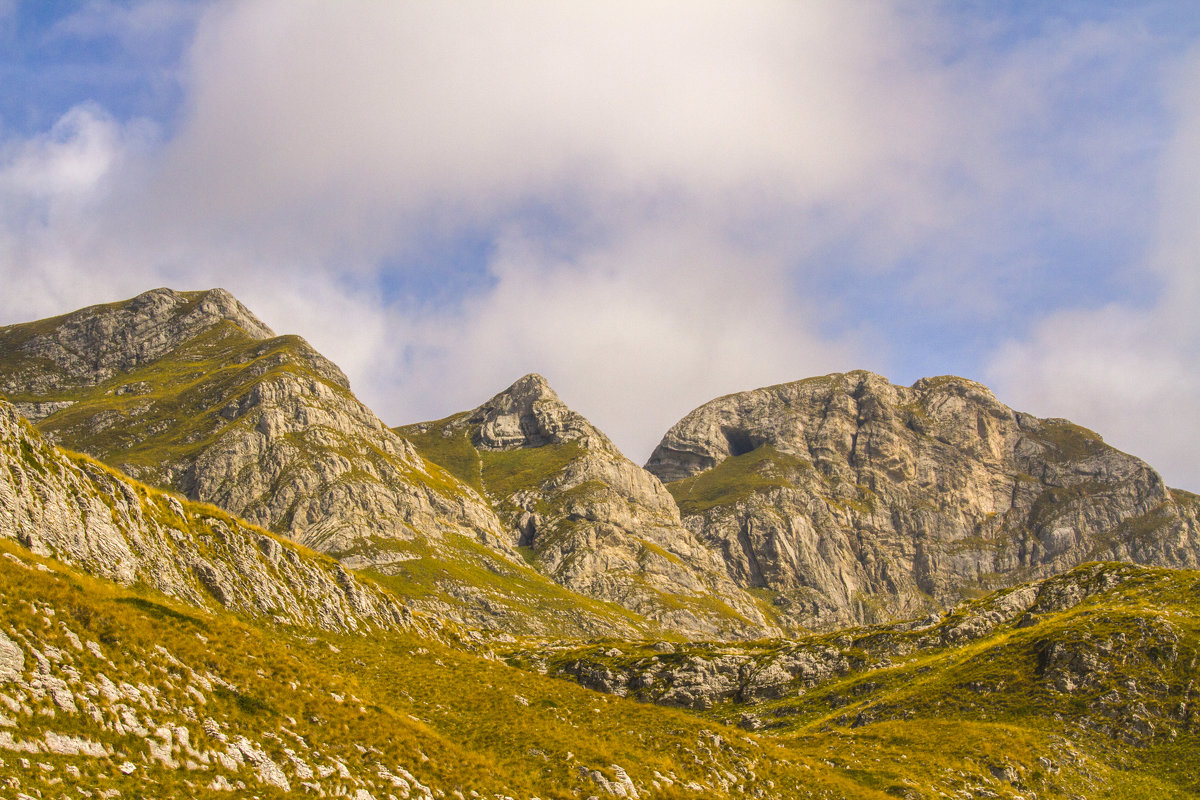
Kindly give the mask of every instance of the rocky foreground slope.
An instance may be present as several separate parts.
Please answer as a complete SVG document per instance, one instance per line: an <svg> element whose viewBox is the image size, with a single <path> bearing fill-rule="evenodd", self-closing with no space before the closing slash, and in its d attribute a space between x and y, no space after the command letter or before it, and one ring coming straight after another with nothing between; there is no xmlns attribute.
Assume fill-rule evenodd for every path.
<svg viewBox="0 0 1200 800"><path fill-rule="evenodd" d="M955 377L923 379L909 389L863 371L804 380L718 398L692 412L670 430L650 458L646 468L662 479L678 502L686 527L723 555L731 576L742 586L770 589L784 622L820 627L920 616L976 594L1058 573L1089 560L1116 560L1170 567L1195 567L1200 561L1196 497L1169 489L1150 466L1105 444L1097 434L1061 419L1041 419L1009 409L978 383Z"/></svg>

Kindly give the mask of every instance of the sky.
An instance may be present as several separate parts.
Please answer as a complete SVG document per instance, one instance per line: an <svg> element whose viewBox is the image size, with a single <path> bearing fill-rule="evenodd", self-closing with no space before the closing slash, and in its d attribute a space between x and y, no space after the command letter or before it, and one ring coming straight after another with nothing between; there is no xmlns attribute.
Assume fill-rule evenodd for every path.
<svg viewBox="0 0 1200 800"><path fill-rule="evenodd" d="M870 368L905 386L926 375L956 374L986 383L1009 406L1042 416L1069 417L1158 468L1171 485L1200 491L1200 9L1190 2L954 2L887 0L512 2L244 0L230 3L183 0L0 1L0 324L36 319L158 288L227 288L278 333L299 333L346 371L358 396L391 425L438 418L476 406L526 373L537 372L638 462L682 415L715 396L836 371Z"/></svg>

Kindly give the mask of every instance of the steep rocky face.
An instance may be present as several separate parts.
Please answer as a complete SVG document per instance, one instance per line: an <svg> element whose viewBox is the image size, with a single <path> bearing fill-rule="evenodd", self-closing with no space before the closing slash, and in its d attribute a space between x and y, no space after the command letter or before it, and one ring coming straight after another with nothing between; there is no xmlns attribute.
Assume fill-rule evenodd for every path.
<svg viewBox="0 0 1200 800"><path fill-rule="evenodd" d="M1106 559L1188 568L1200 563L1200 541L1191 497L1171 491L1147 464L1105 445L1098 435L1063 420L1035 418L1003 406L983 385L953 377L924 379L906 389L864 371L811 379L718 398L688 415L668 432L649 460L646 468L664 480L681 508L685 525L724 555L731 576L742 586L772 589L783 624L825 626L912 616L951 605L975 593L1057 573L1088 560Z"/></svg>
<svg viewBox="0 0 1200 800"><path fill-rule="evenodd" d="M528 375L474 410L442 420L398 429L418 446L430 460L442 464L490 498L504 521L519 534L519 543L539 570L564 586L588 596L614 602L678 631L710 637L762 634L768 627L754 600L727 579L721 561L682 526L674 500L655 477L626 459L605 435L563 403L540 375Z"/></svg>
<svg viewBox="0 0 1200 800"><path fill-rule="evenodd" d="M219 606L253 617L332 631L385 629L405 626L412 617L395 599L363 583L331 559L301 553L294 546L211 508L202 507L134 482L82 456L70 456L54 448L6 402L0 400L0 536L15 540L38 555L51 557L100 577L128 585L140 583L199 608Z"/></svg>
<svg viewBox="0 0 1200 800"><path fill-rule="evenodd" d="M516 551L517 535L505 526L477 490L425 459L354 397L342 372L297 336L276 337L223 290L181 293L158 289L126 302L88 308L63 317L0 329L0 378L4 391L24 410L41 414L39 429L59 441L151 484L170 487L193 499L208 502L341 560L349 568L368 569L419 608L470 626L539 635L653 634L662 627L627 611L574 594L533 570Z"/></svg>
<svg viewBox="0 0 1200 800"><path fill-rule="evenodd" d="M0 387L20 409L40 417L39 427L59 442L89 454L147 482L173 488L358 566L387 558L386 550L371 546L371 542L463 533L502 547L507 542L498 520L480 497L441 471L433 468L354 397L344 374L297 336L277 337L224 290L178 293L162 288L121 303L88 308L63 317L0 329Z"/></svg>
<svg viewBox="0 0 1200 800"><path fill-rule="evenodd" d="M101 384L118 374L157 360L204 331L223 322L230 322L254 339L270 339L276 335L224 289L215 289L205 292L177 293L165 288L148 291L128 301L90 307L65 315L28 324L0 327L0 351L4 358L4 370L0 372L0 392L10 396L39 396ZM36 408L36 403L17 404L17 409L36 422L50 408ZM346 378L329 362L324 362L322 370L347 387Z"/></svg>

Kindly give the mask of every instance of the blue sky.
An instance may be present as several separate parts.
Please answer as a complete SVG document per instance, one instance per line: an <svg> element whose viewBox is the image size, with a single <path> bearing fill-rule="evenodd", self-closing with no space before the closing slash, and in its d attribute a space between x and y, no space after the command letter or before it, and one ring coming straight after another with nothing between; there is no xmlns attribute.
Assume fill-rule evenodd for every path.
<svg viewBox="0 0 1200 800"><path fill-rule="evenodd" d="M1200 12L1183 2L558 3L184 2L0 2L0 273L9 289L0 300L0 323L34 318L159 287L228 287L279 332L299 332L345 368L360 396L393 425L474 407L527 371L538 371L635 459L643 459L671 422L717 394L834 371L869 367L904 385L927 375L955 373L986 382L1005 403L1042 415L1071 417L1160 468L1171 483L1200 490L1200 329L1192 322L1200 241Z"/></svg>

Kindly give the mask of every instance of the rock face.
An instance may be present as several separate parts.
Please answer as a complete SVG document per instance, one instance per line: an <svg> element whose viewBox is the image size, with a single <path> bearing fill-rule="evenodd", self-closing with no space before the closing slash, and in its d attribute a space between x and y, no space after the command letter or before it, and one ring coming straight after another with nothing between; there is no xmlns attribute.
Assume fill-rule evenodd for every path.
<svg viewBox="0 0 1200 800"><path fill-rule="evenodd" d="M364 584L331 559L303 554L290 544L214 510L182 502L171 495L139 485L82 456L69 456L54 448L6 402L0 400L0 536L15 540L35 553L79 567L96 576L128 585L140 583L200 608L219 606L257 618L340 632L404 627L411 617L392 597ZM6 655L0 642L0 673Z"/></svg>
<svg viewBox="0 0 1200 800"><path fill-rule="evenodd" d="M975 593L1057 573L1088 560L1108 559L1172 567L1194 567L1200 560L1194 498L1168 489L1156 472L1139 460L1105 445L1098 435L1063 420L1035 418L1003 406L983 385L953 377L924 379L906 389L865 371L805 380L719 398L690 413L667 433L646 466L665 482L680 505L685 525L707 544L723 553L731 576L742 586L772 589L783 624L824 627L913 616L946 607Z"/></svg>
<svg viewBox="0 0 1200 800"><path fill-rule="evenodd" d="M398 437L352 395L345 374L297 336L277 337L224 290L179 293L160 288L126 302L92 307L62 317L0 329L0 387L21 410L39 417L39 427L55 440L96 457L147 482L176 489L192 499L207 502L359 567L388 559L387 549L371 543L459 533L505 548L506 536L488 506L470 489L426 464L407 442Z"/></svg>
<svg viewBox="0 0 1200 800"><path fill-rule="evenodd" d="M8 395L44 395L102 384L114 377L165 356L195 335L223 322L232 323L254 339L270 339L276 335L224 289L216 289L205 292L176 293L168 289L156 289L128 301L97 306L39 322L0 328L0 352L5 356L5 369L0 372L0 391ZM52 408L32 409L18 405L18 410L34 421ZM342 373L328 361L322 367L348 385Z"/></svg>
<svg viewBox="0 0 1200 800"><path fill-rule="evenodd" d="M431 460L448 467L491 499L503 520L519 534L519 542L539 570L570 589L593 598L612 601L675 630L706 637L760 635L770 630L755 601L726 578L721 560L681 524L675 501L656 478L624 457L605 435L580 415L567 407L540 375L527 375L476 409L441 421L400 428Z"/></svg>

